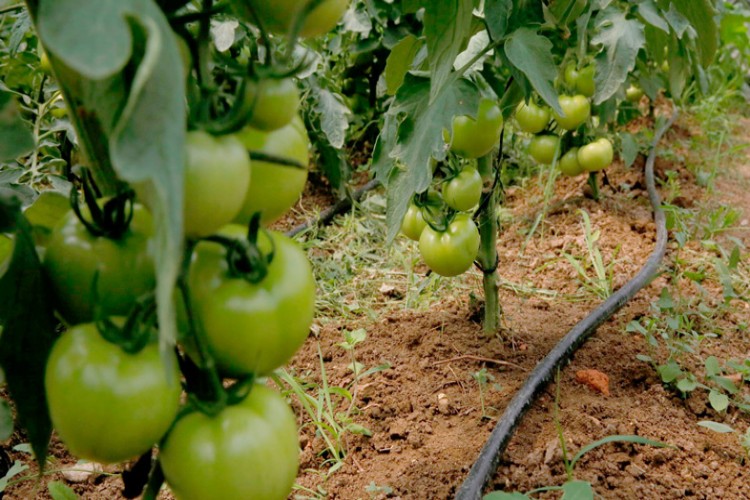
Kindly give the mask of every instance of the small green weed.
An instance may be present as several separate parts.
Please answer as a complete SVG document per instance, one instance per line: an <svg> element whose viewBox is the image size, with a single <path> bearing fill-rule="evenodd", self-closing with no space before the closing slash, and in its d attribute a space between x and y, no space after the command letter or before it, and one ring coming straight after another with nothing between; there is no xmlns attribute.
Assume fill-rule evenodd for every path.
<svg viewBox="0 0 750 500"><path fill-rule="evenodd" d="M620 247L617 247L609 263L606 265L598 244L601 236L601 231L593 229L589 215L585 210L578 210L582 217L582 225L584 232L584 239L587 253L586 257L578 257L568 253L562 254L575 270L585 289L601 298L608 298L613 293L613 281L614 267L616 263Z"/></svg>

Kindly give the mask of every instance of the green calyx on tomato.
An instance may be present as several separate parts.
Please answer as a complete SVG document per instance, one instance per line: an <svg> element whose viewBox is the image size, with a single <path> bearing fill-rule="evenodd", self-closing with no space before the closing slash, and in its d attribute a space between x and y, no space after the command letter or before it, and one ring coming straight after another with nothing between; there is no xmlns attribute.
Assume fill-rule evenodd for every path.
<svg viewBox="0 0 750 500"><path fill-rule="evenodd" d="M155 285L154 266L149 241L152 235L152 222L149 214L141 205L134 205L132 219L127 229L116 240L103 236L94 236L72 211L63 216L48 239L43 265L52 287L58 311L69 325L92 321L98 305L103 315L126 315L139 297L153 290Z"/></svg>
<svg viewBox="0 0 750 500"><path fill-rule="evenodd" d="M452 123L452 133L450 145L451 151L465 158L479 158L491 152L494 147L498 145L503 125L503 117L500 108L494 99L484 98L480 100L476 119L467 116L454 116Z"/></svg>
<svg viewBox="0 0 750 500"><path fill-rule="evenodd" d="M443 184L442 191L443 199L448 206L459 211L467 211L477 206L481 198L483 186L483 180L477 169L471 166L467 166L461 170L459 174Z"/></svg>
<svg viewBox="0 0 750 500"><path fill-rule="evenodd" d="M579 163L584 170L590 172L600 171L608 167L613 161L614 154L611 142L605 138L601 138L580 148L577 155Z"/></svg>
<svg viewBox="0 0 750 500"><path fill-rule="evenodd" d="M62 441L75 456L96 462L113 463L124 461L143 454L162 438L171 425L178 412L181 392L180 377L176 357L170 352L160 353L157 343L151 343L135 354L129 354L116 345L105 341L93 323L86 323L71 328L56 341L47 361L45 375L45 389L52 423Z"/></svg>
<svg viewBox="0 0 750 500"><path fill-rule="evenodd" d="M273 254L264 276L258 283L234 275L228 262L225 247L215 242L203 241L196 246L189 272L189 283L192 294L192 306L205 334L209 349L221 371L234 376L252 374L264 376L286 363L307 338L314 314L315 300L315 284L311 267L304 252L288 237L272 231L260 231L257 246L263 256ZM235 239L245 238L246 228L232 224L221 230L220 235Z"/></svg>
<svg viewBox="0 0 750 500"><path fill-rule="evenodd" d="M268 131L280 129L289 123L296 116L299 109L299 92L293 78L276 79L271 77L258 80L253 80L247 83L245 91L245 97L251 104L251 110L247 124L259 130Z"/></svg>
<svg viewBox="0 0 750 500"><path fill-rule="evenodd" d="M247 0L232 2L235 10L239 16L254 24L259 19L265 29L273 33L284 35L290 33L299 17L307 14L297 34L301 37L312 37L324 34L334 29L349 6L350 0L322 0L311 12L305 13L306 6L310 3L309 0Z"/></svg>
<svg viewBox="0 0 750 500"><path fill-rule="evenodd" d="M555 157L555 153L559 146L560 139L557 135L536 135L530 141L528 150L530 154L538 163L548 165L553 163Z"/></svg>
<svg viewBox="0 0 750 500"><path fill-rule="evenodd" d="M519 126L524 132L535 134L540 132L546 128L550 119L550 113L549 108L537 106L533 101L529 101L529 103L521 102L516 109L515 116Z"/></svg>
<svg viewBox="0 0 750 500"><path fill-rule="evenodd" d="M555 120L560 127L566 130L574 130L586 122L590 116L591 110L589 101L584 95L569 96L565 95L559 97L559 103L564 115L559 115L553 110L552 114Z"/></svg>
<svg viewBox="0 0 750 500"><path fill-rule="evenodd" d="M579 148L573 147L566 152L560 159L558 163L558 167L563 174L571 177L576 176L584 172L584 170L578 161L577 155Z"/></svg>
<svg viewBox="0 0 750 500"><path fill-rule="evenodd" d="M299 444L295 415L280 395L264 385L256 384L242 402L224 408L218 415L210 416L197 412L185 415L176 422L164 441L159 457L166 481L177 500L278 500L287 498L291 491L298 471Z"/></svg>
<svg viewBox="0 0 750 500"><path fill-rule="evenodd" d="M427 225L422 209L413 203L410 203L401 225L401 232L410 239L418 242L422 232Z"/></svg>
<svg viewBox="0 0 750 500"><path fill-rule="evenodd" d="M254 213L260 212L262 224L270 224L286 213L298 200L304 189L308 173L307 168L298 168L269 161L253 160L250 168L252 181L239 214L234 218L235 222L246 225ZM257 152L286 159L307 167L309 162L309 139L304 124L299 116L295 116L291 123L277 130L265 132L252 127L246 127L236 134L245 147L252 153Z"/></svg>
<svg viewBox="0 0 750 500"><path fill-rule="evenodd" d="M458 214L448 226L445 231L438 231L429 226L424 229L420 237L419 246L421 256L430 269L441 276L450 277L459 275L467 271L472 265L478 253L480 241L480 235L477 227L471 217L465 214Z"/></svg>
<svg viewBox="0 0 750 500"><path fill-rule="evenodd" d="M249 188L251 177L251 163L247 151L242 142L232 135L227 135L215 137L204 131L191 131L186 135L186 160L184 202L184 222L185 234L189 237L203 237L214 233L220 228L233 220L240 212Z"/></svg>

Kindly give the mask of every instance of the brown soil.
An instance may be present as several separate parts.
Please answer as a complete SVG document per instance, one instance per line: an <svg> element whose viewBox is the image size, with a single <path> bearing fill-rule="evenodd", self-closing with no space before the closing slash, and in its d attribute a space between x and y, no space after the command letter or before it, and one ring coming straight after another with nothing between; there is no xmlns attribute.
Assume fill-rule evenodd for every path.
<svg viewBox="0 0 750 500"><path fill-rule="evenodd" d="M356 399L351 421L372 431L370 437L347 432L343 445L347 452L340 469L326 475L333 459L296 399L291 400L300 419L301 469L297 498L314 498L311 490L332 499L370 499L377 498L440 499L453 497L503 410L535 365L575 323L589 314L599 300L581 290L581 283L563 253L585 254L580 208L589 212L593 228L601 230L600 249L607 262L616 253L613 284L619 288L643 265L654 244L655 230L645 192L641 160L632 168L612 167L601 204L583 196L585 179L561 179L545 220L527 243L527 233L540 209L541 193L536 183L509 191L506 206L512 210L513 222L504 226L499 246L503 322L500 336L484 337L475 301L469 296L451 296L428 312L385 310L374 320L364 317L335 320L319 325L290 365L290 371L313 383L321 384L321 354L330 387L351 387ZM670 444L672 449L613 443L586 454L576 468L575 477L590 482L603 498L695 498L750 499L750 466L735 434L718 434L696 425L702 419L728 423L743 433L750 423L750 417L733 409L721 416L709 408L705 391L697 391L684 399L664 386L653 368L635 357L648 352L644 337L624 332L629 321L651 315L650 305L666 286L672 286L666 273L655 280L588 340L559 375L559 400L554 386L548 387L521 423L503 458L492 486L499 489L525 491L566 482L555 416L556 398L567 449L573 453L592 441L614 434L634 434ZM678 172L682 190L673 204L687 206L708 202L741 208L743 229L732 234L750 246L750 156L738 168L719 178L713 195L698 187L692 173L681 163L660 158L656 171L663 180L668 169ZM712 354L722 359L750 360L747 324L750 319L749 304L737 302L721 309L704 328L722 333L720 339L702 343L697 357L684 359L686 368L701 376L700 360ZM367 340L355 347L356 359L368 369L386 363L391 367L355 382L350 369L351 354L339 347L344 330L366 329ZM99 476L74 486L84 498L117 498L121 479ZM609 396L575 377L581 370L596 370L608 378ZM7 491L5 498L48 498L28 481ZM300 214L328 204L324 190L314 188ZM703 301L714 308L721 300L721 285L705 282ZM58 444L53 445L55 468L76 463ZM669 143L696 134L688 123L668 134ZM473 375L483 369L490 379L482 389ZM691 296L690 284L679 281L676 293ZM669 270L678 250L672 245L664 267ZM28 456L4 448L10 458L28 461ZM290 227L301 221L294 217L283 220L280 227ZM340 399L333 399L339 413L350 406ZM24 441L16 434L11 444Z"/></svg>

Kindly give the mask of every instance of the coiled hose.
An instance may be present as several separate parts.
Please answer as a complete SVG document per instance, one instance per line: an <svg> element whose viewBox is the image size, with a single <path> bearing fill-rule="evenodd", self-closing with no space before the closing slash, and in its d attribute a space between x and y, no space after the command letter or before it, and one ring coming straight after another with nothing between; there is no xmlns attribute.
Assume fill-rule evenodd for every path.
<svg viewBox="0 0 750 500"><path fill-rule="evenodd" d="M658 130L650 147L650 152L646 163L645 174L648 194L653 210L657 233L656 245L643 268L628 282L614 293L588 316L575 325L535 368L507 407L492 432L456 495L456 500L480 500L484 487L495 473L500 458L522 418L540 392L552 378L558 366L568 359L599 326L607 320L649 283L657 271L666 252L667 236L665 215L661 207L661 199L656 190L654 175L654 166L657 145L665 133L673 124L678 114L676 110L670 120Z"/></svg>

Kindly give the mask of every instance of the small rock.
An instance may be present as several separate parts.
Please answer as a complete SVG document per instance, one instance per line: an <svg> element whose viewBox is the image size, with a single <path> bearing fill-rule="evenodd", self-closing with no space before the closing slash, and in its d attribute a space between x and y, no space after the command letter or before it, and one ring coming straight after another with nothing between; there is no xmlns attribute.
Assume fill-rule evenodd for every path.
<svg viewBox="0 0 750 500"><path fill-rule="evenodd" d="M72 467L71 469L62 471L63 478L72 483L78 483L87 481L91 476L97 473L103 472L103 467L101 464L90 462L83 463L79 463Z"/></svg>
<svg viewBox="0 0 750 500"><path fill-rule="evenodd" d="M438 401L438 410L440 413L445 415L450 413L451 410L449 401L446 394L441 393L437 395Z"/></svg>
<svg viewBox="0 0 750 500"><path fill-rule="evenodd" d="M576 372L575 378L578 383L581 383L606 396L610 396L609 383L609 379L607 375L597 370L589 369L591 370L580 370Z"/></svg>

